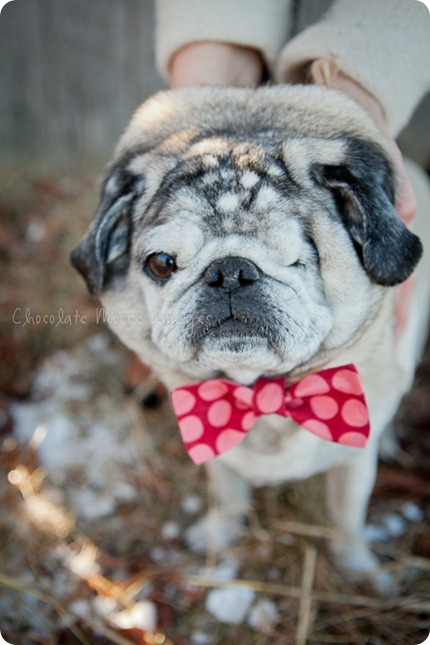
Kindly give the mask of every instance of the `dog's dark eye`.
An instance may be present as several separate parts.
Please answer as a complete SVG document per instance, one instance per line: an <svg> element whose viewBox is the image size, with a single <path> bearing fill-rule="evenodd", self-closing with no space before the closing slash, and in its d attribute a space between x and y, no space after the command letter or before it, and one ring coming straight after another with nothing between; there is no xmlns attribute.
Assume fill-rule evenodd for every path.
<svg viewBox="0 0 430 645"><path fill-rule="evenodd" d="M177 268L176 263L174 258L166 253L162 252L151 254L146 260L144 268L147 274L158 282L162 283L168 280Z"/></svg>

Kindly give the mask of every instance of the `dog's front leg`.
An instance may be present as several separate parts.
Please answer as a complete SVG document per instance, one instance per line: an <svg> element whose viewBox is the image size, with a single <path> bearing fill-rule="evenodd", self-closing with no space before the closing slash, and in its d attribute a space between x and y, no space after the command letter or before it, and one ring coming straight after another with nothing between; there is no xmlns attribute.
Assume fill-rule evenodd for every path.
<svg viewBox="0 0 430 645"><path fill-rule="evenodd" d="M209 488L209 499L210 509L206 516L188 529L186 536L187 542L192 549L198 552L204 552L208 550L218 550L236 541L242 535L242 526L249 506L250 492L248 483L239 475L227 466L219 459L214 459L207 464Z"/></svg>
<svg viewBox="0 0 430 645"><path fill-rule="evenodd" d="M330 548L335 564L352 578L356 580L368 578L379 593L385 593L391 587L391 575L379 569L379 561L372 553L366 543L363 535L366 521L369 500L374 486L377 469L378 454L376 442L372 442L362 453L349 461L328 471L326 475L326 485L327 507L330 520L339 534L330 541Z"/></svg>

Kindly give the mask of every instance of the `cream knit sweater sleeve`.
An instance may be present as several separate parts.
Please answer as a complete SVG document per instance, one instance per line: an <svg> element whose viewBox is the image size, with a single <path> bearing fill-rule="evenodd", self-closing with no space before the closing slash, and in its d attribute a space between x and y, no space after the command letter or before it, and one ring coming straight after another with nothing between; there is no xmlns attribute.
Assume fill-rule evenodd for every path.
<svg viewBox="0 0 430 645"><path fill-rule="evenodd" d="M297 83L305 80L307 65L315 59L329 57L336 60L339 67L343 72L361 84L378 99L384 110L391 133L396 136L408 121L419 101L430 88L430 15L426 6L417 0L336 0L324 18L298 35L280 51L288 38L293 0L156 0L157 18L156 47L157 67L167 81L169 64L174 53L188 43L207 40L230 42L259 50L276 81Z"/></svg>
<svg viewBox="0 0 430 645"><path fill-rule="evenodd" d="M170 61L174 53L186 44L206 40L228 42L259 50L268 68L272 69L280 50L285 44L289 31L290 8L293 0L156 0L156 54L157 68L167 81Z"/></svg>
<svg viewBox="0 0 430 645"><path fill-rule="evenodd" d="M286 45L278 60L275 76L278 82L299 82L305 79L304 71L308 63L319 58L334 57L340 69L362 85L378 99L384 110L391 133L396 136L408 121L419 101L430 88L430 12L419 0L337 0L322 20L305 30Z"/></svg>

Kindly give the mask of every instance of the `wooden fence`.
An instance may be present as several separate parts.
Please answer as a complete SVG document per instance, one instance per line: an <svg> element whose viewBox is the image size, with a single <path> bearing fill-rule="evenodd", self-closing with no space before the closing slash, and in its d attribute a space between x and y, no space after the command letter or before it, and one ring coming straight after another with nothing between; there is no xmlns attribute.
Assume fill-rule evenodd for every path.
<svg viewBox="0 0 430 645"><path fill-rule="evenodd" d="M0 18L0 126L1 130L0 153L2 158L20 162L35 161L46 167L64 167L90 163L108 155L131 114L140 102L164 85L155 72L153 48L153 6L149 0L15 0L5 6Z"/></svg>
<svg viewBox="0 0 430 645"><path fill-rule="evenodd" d="M49 171L73 171L99 164L109 156L114 144L133 111L141 101L164 85L155 70L153 45L154 13L152 0L15 0L6 5L0 16L0 163L27 164ZM427 104L422 110L424 118L406 137L407 141L413 141L411 155L420 160L429 155L430 111ZM330 4L332 0L299 0L295 17L295 32L317 20Z"/></svg>

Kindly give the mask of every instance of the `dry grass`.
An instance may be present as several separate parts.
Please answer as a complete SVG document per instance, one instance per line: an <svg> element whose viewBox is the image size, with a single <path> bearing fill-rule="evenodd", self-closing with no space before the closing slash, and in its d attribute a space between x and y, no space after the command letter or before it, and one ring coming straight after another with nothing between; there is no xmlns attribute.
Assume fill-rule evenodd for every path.
<svg viewBox="0 0 430 645"><path fill-rule="evenodd" d="M33 182L10 176L0 229L0 267L4 280L0 293L0 350L2 358L0 379L3 427L0 431L0 629L5 639L16 645L51 645L124 643L189 645L197 634L205 633L214 645L298 645L311 644L374 645L414 645L425 640L430 628L430 573L429 492L430 438L425 433L430 422L430 351L426 356L415 387L399 414L397 424L404 451L403 465L382 466L369 516L377 523L409 500L425 511L424 520L407 523L404 535L374 545L385 567L394 573L397 583L398 594L379 598L368 588L347 584L330 565L324 546L332 531L325 526L319 478L292 486L257 490L254 508L240 544L208 561L191 554L184 546L182 529L194 519L184 509L183 500L194 494L206 500L205 475L186 459L167 403L154 410L141 408L138 395L120 395L133 412L130 424L137 457L126 475L139 493L136 501L119 504L115 513L90 521L73 512L39 463L37 445L41 438L37 433L27 445L18 445L11 434L10 403L31 396L32 375L40 359L60 348L71 349L94 328L94 304L86 297L80 280L68 266L68 252L85 227L96 202L95 180L70 180ZM246 624L228 626L216 620L204 607L207 590L223 586L246 588L276 603L280 621L255 629ZM14 310L28 308L41 315L62 309L89 315L90 325L10 324ZM131 611L147 601L158 611L155 630L114 625L111 614ZM214 575L214 565L227 556L236 558L240 566L235 580L222 581ZM181 529L177 535L169 535L162 530L169 520ZM141 442L154 447L150 455L141 451Z"/></svg>

